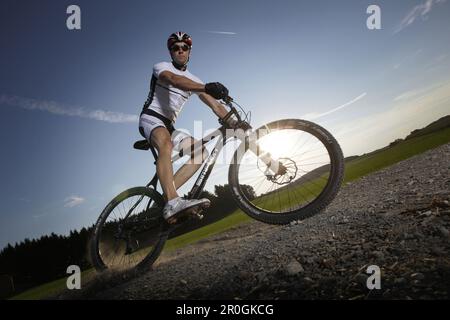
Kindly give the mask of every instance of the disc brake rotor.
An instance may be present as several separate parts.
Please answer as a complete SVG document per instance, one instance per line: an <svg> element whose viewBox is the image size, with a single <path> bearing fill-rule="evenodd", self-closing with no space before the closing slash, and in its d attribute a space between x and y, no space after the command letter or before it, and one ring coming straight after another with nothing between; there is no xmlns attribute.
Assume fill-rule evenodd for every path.
<svg viewBox="0 0 450 320"><path fill-rule="evenodd" d="M263 169L260 165L260 161L259 158L257 164L260 171L266 176L267 180L273 183L280 185L288 184L289 183L296 178L298 170L296 163L292 159L288 158L280 158L277 160L279 164L278 167L278 171L274 174L270 172L269 168L266 164L262 164L267 168Z"/></svg>

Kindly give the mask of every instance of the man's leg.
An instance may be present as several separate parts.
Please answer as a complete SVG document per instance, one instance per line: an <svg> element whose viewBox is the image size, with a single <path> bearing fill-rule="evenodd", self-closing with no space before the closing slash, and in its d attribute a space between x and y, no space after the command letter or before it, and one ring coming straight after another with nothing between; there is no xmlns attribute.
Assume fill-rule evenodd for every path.
<svg viewBox="0 0 450 320"><path fill-rule="evenodd" d="M171 224L176 223L179 217L179 214L184 214L195 213L196 208L202 207L208 207L210 203L209 199L192 199L188 200L180 199L178 195L175 187L171 157L173 146L169 132L166 127L158 127L151 132L151 139L152 143L158 151L157 172L164 194L165 199L167 202L163 210L163 215L167 222Z"/></svg>
<svg viewBox="0 0 450 320"><path fill-rule="evenodd" d="M174 182L173 167L172 168L171 155L173 146L169 132L166 127L157 127L152 131L151 135L151 139L152 143L158 151L158 157L156 165L157 173L159 179L163 190L166 201L168 201L178 197L178 196Z"/></svg>
<svg viewBox="0 0 450 320"><path fill-rule="evenodd" d="M187 162L175 173L174 178L175 189L179 188L195 174L201 166L204 159L206 158L208 154L205 148L203 148L202 153L191 157L191 159ZM191 150L190 146L198 141L191 137L192 138L187 138L182 141L180 146L180 150Z"/></svg>

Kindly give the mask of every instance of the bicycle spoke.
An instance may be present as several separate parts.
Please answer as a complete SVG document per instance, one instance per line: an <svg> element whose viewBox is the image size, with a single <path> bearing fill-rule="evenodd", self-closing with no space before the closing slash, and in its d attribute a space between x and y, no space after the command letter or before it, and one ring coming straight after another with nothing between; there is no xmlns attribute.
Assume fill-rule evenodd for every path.
<svg viewBox="0 0 450 320"><path fill-rule="evenodd" d="M279 203L279 211L281 211L281 203L280 190L278 189L277 191Z"/></svg>
<svg viewBox="0 0 450 320"><path fill-rule="evenodd" d="M261 200L261 203L264 199L265 198L264 204L267 203L268 199L270 195L270 192L272 192L273 186L273 184L269 189L269 191L264 194L261 195L259 200ZM256 201L255 204L256 206Z"/></svg>
<svg viewBox="0 0 450 320"><path fill-rule="evenodd" d="M269 208L273 208L274 200L275 202L276 195L273 194L277 192L276 191L277 189L275 184L273 184L274 187L271 193L270 192L270 196L272 200L270 203L270 204Z"/></svg>
<svg viewBox="0 0 450 320"><path fill-rule="evenodd" d="M321 179L325 181L328 181L328 178L322 177L322 174L321 176L314 178L317 179ZM305 172L310 173L300 168L299 169L299 170ZM309 181L311 181L310 179Z"/></svg>
<svg viewBox="0 0 450 320"><path fill-rule="evenodd" d="M325 186L321 186L317 184L312 180L309 180L307 181L314 185L318 187L321 190L323 190ZM311 192L313 194L307 186L307 185L305 182L304 188ZM321 177L318 177L324 179L326 181L327 181L329 180Z"/></svg>
<svg viewBox="0 0 450 320"><path fill-rule="evenodd" d="M283 148L286 149L274 155L286 169L285 174L283 175L266 176L263 171L268 168L257 156L250 152L242 157L242 162L246 164L241 166L240 185L247 185L251 187L255 193L257 197L251 201L254 205L264 210L268 210L276 212L290 212L299 208L305 206L318 196L325 187L328 179L322 175L330 171L326 166L330 164L328 151L320 139L310 133L300 130L288 129L277 135L277 130L272 131L275 135L271 138L271 133L261 137L261 146L266 140L268 144L275 143L271 140L280 138L288 144ZM268 152L270 152L270 146L265 146ZM272 177L273 181L269 181L267 177ZM320 170L315 174L316 169Z"/></svg>
<svg viewBox="0 0 450 320"><path fill-rule="evenodd" d="M291 184L290 188L291 186L292 192L295 194L293 195L297 195L297 191L295 187L296 186L292 186ZM298 194L299 194L301 198L305 200L305 203L309 202L308 201L307 199L303 197L302 193L299 191L298 190Z"/></svg>
<svg viewBox="0 0 450 320"><path fill-rule="evenodd" d="M155 244L159 241L159 224L152 222L152 213L147 210L152 202L152 197L141 195L132 195L123 199L112 209L103 225L103 230L100 234L98 250L105 264L109 268L129 269L136 267L155 248Z"/></svg>
<svg viewBox="0 0 450 320"><path fill-rule="evenodd" d="M254 193L255 191L256 195L259 189L263 184L266 180L266 179L267 178L263 177L259 179L261 179L261 181L258 186L254 189Z"/></svg>
<svg viewBox="0 0 450 320"><path fill-rule="evenodd" d="M323 165L329 164L329 162L316 162L314 163L304 163L300 164L303 166L318 165L322 164Z"/></svg>
<svg viewBox="0 0 450 320"><path fill-rule="evenodd" d="M298 154L297 152L301 150L303 152L299 154L301 155L308 153L312 153L318 150L320 150L325 149L326 151L326 147L321 144L320 146L314 149L305 149L295 150L294 155L296 155ZM317 142L320 142L320 140L317 140L316 143L313 144L313 146L317 144Z"/></svg>
<svg viewBox="0 0 450 320"><path fill-rule="evenodd" d="M297 155L297 154L289 158L293 159L297 159L301 162L307 160L314 159L318 157L324 157L325 155L326 154L321 154L312 156L307 158L302 158L300 157L304 154L300 155Z"/></svg>
<svg viewBox="0 0 450 320"><path fill-rule="evenodd" d="M294 151L295 152L296 152L300 150L303 150L304 146L314 137L311 135L309 135L307 139L305 141L301 146L297 146L296 150L295 148ZM316 142L317 144L317 141Z"/></svg>

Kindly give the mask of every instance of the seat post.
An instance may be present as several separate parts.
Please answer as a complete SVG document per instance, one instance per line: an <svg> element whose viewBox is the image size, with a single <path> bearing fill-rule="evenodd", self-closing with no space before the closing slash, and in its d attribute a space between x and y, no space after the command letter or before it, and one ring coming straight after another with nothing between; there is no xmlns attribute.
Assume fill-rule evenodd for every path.
<svg viewBox="0 0 450 320"><path fill-rule="evenodd" d="M156 165L156 162L158 158L158 156L155 149L152 145L150 145L150 149L153 155L155 160L154 164Z"/></svg>
<svg viewBox="0 0 450 320"><path fill-rule="evenodd" d="M156 171L153 177L147 186L147 187L151 185L153 186L156 191L157 187L158 177ZM154 147L150 144L150 149L155 160L154 163L156 167L156 164L158 157L157 153Z"/></svg>
<svg viewBox="0 0 450 320"><path fill-rule="evenodd" d="M134 148L137 149L142 150L146 150L150 149L155 160L154 162L155 166L158 158L158 155L154 147L146 139L144 140L140 140L135 142L134 144ZM156 191L157 188L158 178L156 171L153 177L150 182L145 186L150 187L148 186L152 185Z"/></svg>

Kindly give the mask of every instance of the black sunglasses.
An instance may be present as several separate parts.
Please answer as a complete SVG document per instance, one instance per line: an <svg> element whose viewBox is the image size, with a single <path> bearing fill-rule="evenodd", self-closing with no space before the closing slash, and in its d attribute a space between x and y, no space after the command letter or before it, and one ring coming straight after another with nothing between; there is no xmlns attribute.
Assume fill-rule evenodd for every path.
<svg viewBox="0 0 450 320"><path fill-rule="evenodd" d="M180 48L185 52L189 50L189 46L185 45L179 46L180 45L175 45L171 47L171 51L177 52L177 50L178 52Z"/></svg>

